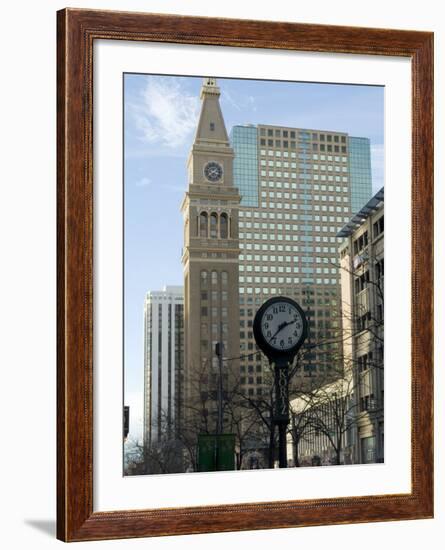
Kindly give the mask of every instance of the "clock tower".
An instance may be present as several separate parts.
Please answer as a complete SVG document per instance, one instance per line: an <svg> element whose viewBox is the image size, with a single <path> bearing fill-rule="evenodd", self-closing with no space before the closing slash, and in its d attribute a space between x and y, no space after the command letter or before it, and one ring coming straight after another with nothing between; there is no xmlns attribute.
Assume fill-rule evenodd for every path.
<svg viewBox="0 0 445 550"><path fill-rule="evenodd" d="M184 244L182 258L184 273L184 417L185 421L184 428L192 434L217 432L223 430L222 402L227 389L239 372L239 362L235 358L240 356L239 313L239 269L238 211L240 200L238 189L233 186L233 165L234 153L230 144L219 102L220 90L214 78L204 78L200 93L201 109L196 134L187 162L188 176L188 188L181 206L184 222Z"/></svg>

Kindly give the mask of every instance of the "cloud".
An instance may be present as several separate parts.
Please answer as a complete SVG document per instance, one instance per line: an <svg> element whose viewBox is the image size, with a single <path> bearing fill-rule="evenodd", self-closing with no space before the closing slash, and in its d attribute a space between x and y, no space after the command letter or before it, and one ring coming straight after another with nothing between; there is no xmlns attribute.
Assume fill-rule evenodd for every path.
<svg viewBox="0 0 445 550"><path fill-rule="evenodd" d="M151 180L149 178L145 177L142 178L136 182L136 186L139 187L146 187L150 185L151 184Z"/></svg>
<svg viewBox="0 0 445 550"><path fill-rule="evenodd" d="M222 100L224 100L234 108L240 112L242 108L240 104L233 97L228 91L223 89L222 92Z"/></svg>
<svg viewBox="0 0 445 550"><path fill-rule="evenodd" d="M233 95L226 90L222 89L221 99L238 111L244 111L248 109L255 111L257 110L255 97L248 95L249 96L239 94Z"/></svg>
<svg viewBox="0 0 445 550"><path fill-rule="evenodd" d="M253 111L257 111L257 109L255 97L251 96L247 96L247 98L246 98L248 103L252 109Z"/></svg>
<svg viewBox="0 0 445 550"><path fill-rule="evenodd" d="M146 143L152 145L156 144L169 149L174 149L189 143L192 134L196 127L199 110L199 99L194 95L189 94L178 78L172 77L148 77L146 85L136 100L128 105L129 113L133 119L140 138Z"/></svg>

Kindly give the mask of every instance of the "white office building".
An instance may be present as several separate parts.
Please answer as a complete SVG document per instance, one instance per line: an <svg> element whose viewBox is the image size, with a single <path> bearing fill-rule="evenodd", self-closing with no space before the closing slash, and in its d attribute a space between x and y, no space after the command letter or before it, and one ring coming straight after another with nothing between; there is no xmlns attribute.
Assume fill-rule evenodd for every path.
<svg viewBox="0 0 445 550"><path fill-rule="evenodd" d="M184 302L182 286L167 286L161 291L149 291L146 296L144 306L144 442L146 446L158 441L164 436L171 440L180 428L180 415L183 375L183 312Z"/></svg>

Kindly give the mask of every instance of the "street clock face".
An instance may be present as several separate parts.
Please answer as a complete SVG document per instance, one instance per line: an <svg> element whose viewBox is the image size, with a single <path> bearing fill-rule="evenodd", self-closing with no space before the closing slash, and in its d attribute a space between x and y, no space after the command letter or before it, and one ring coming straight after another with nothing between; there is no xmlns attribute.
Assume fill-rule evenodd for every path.
<svg viewBox="0 0 445 550"><path fill-rule="evenodd" d="M204 174L207 180L213 183L221 180L223 173L223 168L219 163L215 161L211 161L206 164L204 168Z"/></svg>
<svg viewBox="0 0 445 550"><path fill-rule="evenodd" d="M275 297L265 302L258 311L255 317L254 324L254 333L257 344L267 356L271 357L278 356L294 356L300 347L307 335L307 321L303 311L297 303L289 298L283 297Z"/></svg>
<svg viewBox="0 0 445 550"><path fill-rule="evenodd" d="M263 336L266 341L272 348L280 350L288 350L294 347L301 337L303 332L303 322L301 314L294 305L286 302L278 301L266 308L262 316L261 323L261 331Z"/></svg>

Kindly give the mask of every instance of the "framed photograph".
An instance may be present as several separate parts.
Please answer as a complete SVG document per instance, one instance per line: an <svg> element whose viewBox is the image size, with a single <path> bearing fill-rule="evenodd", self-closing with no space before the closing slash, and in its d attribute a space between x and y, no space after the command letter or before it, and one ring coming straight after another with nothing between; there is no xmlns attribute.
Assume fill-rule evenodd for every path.
<svg viewBox="0 0 445 550"><path fill-rule="evenodd" d="M433 33L421 32L70 9L58 11L58 539L77 541L424 518L433 517L433 282Z"/></svg>

